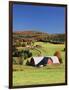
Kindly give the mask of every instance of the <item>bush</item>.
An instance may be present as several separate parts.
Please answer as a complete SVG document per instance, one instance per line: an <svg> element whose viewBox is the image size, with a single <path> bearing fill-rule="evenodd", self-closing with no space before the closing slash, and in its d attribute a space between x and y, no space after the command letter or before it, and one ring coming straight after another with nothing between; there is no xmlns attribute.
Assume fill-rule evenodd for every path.
<svg viewBox="0 0 69 90"><path fill-rule="evenodd" d="M19 58L15 60L14 58L13 63L15 64L19 64L22 65L24 60L32 56L32 54L29 50L25 50L19 51L15 48L13 51L13 57L15 57ZM17 62L18 60L18 63Z"/></svg>
<svg viewBox="0 0 69 90"><path fill-rule="evenodd" d="M54 56L57 56L59 60L60 63L62 63L61 51L60 53L60 51L56 51L54 54Z"/></svg>
<svg viewBox="0 0 69 90"><path fill-rule="evenodd" d="M25 47L26 45L26 43L22 43L22 47Z"/></svg>
<svg viewBox="0 0 69 90"><path fill-rule="evenodd" d="M32 55L32 53L30 51L28 54L28 57L31 57Z"/></svg>
<svg viewBox="0 0 69 90"><path fill-rule="evenodd" d="M65 52L65 47L64 50Z"/></svg>
<svg viewBox="0 0 69 90"><path fill-rule="evenodd" d="M27 59L26 65L30 65L30 63Z"/></svg>
<svg viewBox="0 0 69 90"><path fill-rule="evenodd" d="M28 50L24 50L24 57L25 59L31 57L32 55L32 53Z"/></svg>
<svg viewBox="0 0 69 90"><path fill-rule="evenodd" d="M20 42L16 42L16 46L18 47L22 45L21 44Z"/></svg>
<svg viewBox="0 0 69 90"><path fill-rule="evenodd" d="M24 59L27 59L28 58L28 54L26 53L24 53Z"/></svg>
<svg viewBox="0 0 69 90"><path fill-rule="evenodd" d="M13 64L17 64L15 57L14 59L13 57Z"/></svg>
<svg viewBox="0 0 69 90"><path fill-rule="evenodd" d="M13 57L17 57L18 55L18 51L14 45L13 47L13 54L12 52Z"/></svg>
<svg viewBox="0 0 69 90"><path fill-rule="evenodd" d="M23 59L24 58L20 57L19 62L20 65L24 64L23 63Z"/></svg>

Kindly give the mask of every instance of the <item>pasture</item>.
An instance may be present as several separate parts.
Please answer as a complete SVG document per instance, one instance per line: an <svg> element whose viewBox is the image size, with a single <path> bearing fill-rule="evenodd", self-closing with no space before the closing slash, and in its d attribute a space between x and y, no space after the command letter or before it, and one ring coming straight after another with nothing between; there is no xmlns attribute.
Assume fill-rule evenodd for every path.
<svg viewBox="0 0 69 90"><path fill-rule="evenodd" d="M54 55L55 51L61 51L62 56L63 64L57 65L48 65L44 67L40 68L30 66L22 65L13 65L13 86L15 86L19 85L17 86L21 85L19 86L24 85L33 85L37 84L35 85L43 84L47 84L60 83L64 83L65 81L65 50L64 52L65 45L63 44L54 44L42 42L36 42L35 41L34 46L39 45L42 47L37 47L29 50L32 52L33 56L38 56L38 54L40 54L44 56L50 56ZM19 49L23 49L25 48L21 48ZM26 63L26 60L25 61Z"/></svg>

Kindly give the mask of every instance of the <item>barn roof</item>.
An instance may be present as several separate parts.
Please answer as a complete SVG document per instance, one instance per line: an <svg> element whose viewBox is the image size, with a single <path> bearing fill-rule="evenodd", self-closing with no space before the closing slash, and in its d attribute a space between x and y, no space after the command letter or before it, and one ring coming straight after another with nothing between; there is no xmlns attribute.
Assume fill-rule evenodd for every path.
<svg viewBox="0 0 69 90"><path fill-rule="evenodd" d="M56 57L58 56L47 56L45 57L50 57L52 60L54 65L55 64L59 64L60 63L58 58ZM42 57L33 57L35 65L36 65L43 60L44 56L40 56Z"/></svg>
<svg viewBox="0 0 69 90"><path fill-rule="evenodd" d="M47 56L51 58L54 64L59 63L60 63L58 57L56 56Z"/></svg>
<svg viewBox="0 0 69 90"><path fill-rule="evenodd" d="M35 65L36 65L45 57L33 57Z"/></svg>

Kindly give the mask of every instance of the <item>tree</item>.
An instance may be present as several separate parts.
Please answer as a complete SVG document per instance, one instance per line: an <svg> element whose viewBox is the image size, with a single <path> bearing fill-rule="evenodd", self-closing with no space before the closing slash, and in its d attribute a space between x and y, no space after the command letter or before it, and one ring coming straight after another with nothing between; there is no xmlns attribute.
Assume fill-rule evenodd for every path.
<svg viewBox="0 0 69 90"><path fill-rule="evenodd" d="M19 64L22 65L23 65L23 58L21 57L19 57Z"/></svg>
<svg viewBox="0 0 69 90"><path fill-rule="evenodd" d="M56 51L54 54L54 56L57 56L59 60L60 63L62 63L61 51L60 53L60 51Z"/></svg>

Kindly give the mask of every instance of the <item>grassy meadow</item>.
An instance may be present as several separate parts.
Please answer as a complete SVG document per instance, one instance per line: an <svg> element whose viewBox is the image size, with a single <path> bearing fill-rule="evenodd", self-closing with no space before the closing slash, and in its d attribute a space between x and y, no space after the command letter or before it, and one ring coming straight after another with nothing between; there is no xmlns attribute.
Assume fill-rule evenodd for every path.
<svg viewBox="0 0 69 90"><path fill-rule="evenodd" d="M47 84L60 83L64 83L65 81L65 50L64 52L65 45L63 44L54 44L42 42L36 42L35 41L34 46L36 45L40 45L42 47L37 47L29 50L32 52L33 56L38 56L40 54L43 56L50 56L54 55L55 51L61 51L63 63L58 65L48 65L44 67L40 68L41 67L35 67L24 65L13 65L13 86L17 86L21 85L19 86L24 85L32 85ZM25 48L19 48L21 50ZM26 63L26 60L23 62ZM28 58L29 60L31 59L29 58Z"/></svg>

